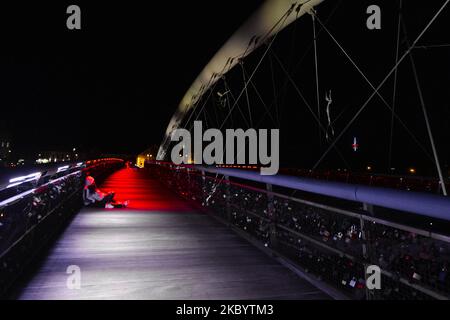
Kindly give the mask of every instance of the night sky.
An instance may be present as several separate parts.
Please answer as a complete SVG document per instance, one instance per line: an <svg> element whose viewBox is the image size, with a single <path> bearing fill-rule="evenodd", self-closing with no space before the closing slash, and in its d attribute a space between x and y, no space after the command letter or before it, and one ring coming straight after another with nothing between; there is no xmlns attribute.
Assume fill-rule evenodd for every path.
<svg viewBox="0 0 450 320"><path fill-rule="evenodd" d="M159 144L171 116L185 92L202 68L227 39L256 8L260 1L173 1L156 1L146 5L139 1L116 2L106 1L73 2L58 1L46 5L22 3L10 7L2 5L0 16L0 37L2 42L0 53L0 86L1 124L3 131L11 132L15 147L24 150L51 150L78 146L86 149L95 148L105 152L122 153L138 153L152 144ZM66 7L73 3L79 4L82 11L82 30L70 32L66 27Z"/></svg>
<svg viewBox="0 0 450 320"><path fill-rule="evenodd" d="M77 147L115 153L137 153L151 145L160 143L169 120L183 95L199 72L221 46L258 6L261 1L218 1L162 1L145 5L140 2L109 3L105 1L75 2L82 8L82 31L68 31L65 26L67 2L49 5L21 3L9 8L3 6L0 16L0 103L2 112L0 130L11 133L16 150L26 152ZM396 1L351 1L328 0L319 6L319 16L376 86L394 65L396 36ZM329 144L322 139L319 146L317 134L318 129L290 84L284 92L285 75L277 69L274 75L281 97L277 97L281 122L281 158L286 165L311 168ZM338 133L372 92L370 88L323 31L319 36L320 99L324 109L324 92L331 89L333 93L332 116L342 113L334 128ZM415 49L414 54L443 167L450 161L449 139L450 111L448 92L450 76L449 48ZM381 171L387 169L391 114L376 97L337 145L351 169L370 165ZM286 66L312 106L316 107L313 57L311 47L311 18L306 16L282 32L274 45L273 50ZM399 70L397 112L422 145L431 153L410 64L406 58ZM400 167L419 166L424 174L435 175L433 163L396 122L394 129L394 146L391 166ZM411 40L418 34L443 2L435 1L422 5L405 1L405 23ZM421 41L420 45L450 43L450 8L447 8ZM382 30L370 31L365 27L366 15L365 10L369 4L379 4L382 9ZM271 101L272 86L267 59L254 81L267 100ZM345 165L333 151L322 165L326 167L339 167ZM228 75L234 91L238 94L242 83L238 71ZM259 49L245 63L249 73L262 55ZM393 81L389 80L381 92L391 104ZM358 136L361 151L356 155L351 150L352 136ZM269 121L263 121L262 127L274 127ZM401 41L401 53L407 45Z"/></svg>

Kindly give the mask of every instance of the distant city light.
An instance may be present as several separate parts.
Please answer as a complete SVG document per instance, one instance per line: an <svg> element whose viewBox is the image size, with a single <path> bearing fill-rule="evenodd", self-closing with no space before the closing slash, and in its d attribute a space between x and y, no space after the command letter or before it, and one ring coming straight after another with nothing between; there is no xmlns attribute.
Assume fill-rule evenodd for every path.
<svg viewBox="0 0 450 320"><path fill-rule="evenodd" d="M50 162L51 160L52 159L43 158L39 158L34 161L38 164L45 164Z"/></svg>
<svg viewBox="0 0 450 320"><path fill-rule="evenodd" d="M415 168L411 168L410 167L409 172L412 174L416 173L416 169Z"/></svg>

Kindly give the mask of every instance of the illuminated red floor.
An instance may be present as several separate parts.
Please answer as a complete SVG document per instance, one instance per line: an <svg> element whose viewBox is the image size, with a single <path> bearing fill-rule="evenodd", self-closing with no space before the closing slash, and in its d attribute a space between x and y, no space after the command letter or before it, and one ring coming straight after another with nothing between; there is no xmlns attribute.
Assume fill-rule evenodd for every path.
<svg viewBox="0 0 450 320"><path fill-rule="evenodd" d="M91 207L83 208L73 219L46 254L41 264L34 269L13 296L20 299L182 299L328 299L329 296L241 238L228 227L189 206L165 188L144 170L124 169L109 177L100 187L116 191L118 200L130 200L129 209L107 209ZM67 267L76 265L81 272L80 289L74 290L67 286L68 278Z"/></svg>
<svg viewBox="0 0 450 320"><path fill-rule="evenodd" d="M100 188L104 191L114 191L116 195L114 200L122 202L128 200L129 202L128 209L150 210L165 210L176 211L193 210L187 203L183 201L163 186L160 183L156 178L151 176L145 169L126 168L116 172L110 176L101 184Z"/></svg>

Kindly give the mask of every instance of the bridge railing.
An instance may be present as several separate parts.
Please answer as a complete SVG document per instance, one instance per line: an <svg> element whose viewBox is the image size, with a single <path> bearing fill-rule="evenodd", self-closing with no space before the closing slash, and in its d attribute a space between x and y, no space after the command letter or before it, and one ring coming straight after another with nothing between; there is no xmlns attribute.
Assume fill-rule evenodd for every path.
<svg viewBox="0 0 450 320"><path fill-rule="evenodd" d="M360 193L351 185L345 184L323 183L283 176L262 177L255 171L182 166L159 162L151 164L150 168L171 188L187 199L195 202L225 221L231 226L297 266L315 280L331 285L350 298L365 299L450 299L450 236L423 227L423 220L412 223L411 217L428 219L445 218L450 214L450 201L441 197L410 192L358 186ZM366 285L367 269L371 264L381 268L381 289L369 290ZM412 207L413 214L399 211L399 207L411 208L411 203L403 203L414 200L416 207ZM386 199L386 207L381 206L381 199Z"/></svg>
<svg viewBox="0 0 450 320"><path fill-rule="evenodd" d="M123 160L108 158L54 166L42 168L35 167L32 173L24 172L22 176L10 177L5 180L0 191L1 196L0 201L0 297L4 294L23 269L58 230L64 222L80 209L82 204L81 193L84 186L84 179L86 171L98 179L123 165Z"/></svg>

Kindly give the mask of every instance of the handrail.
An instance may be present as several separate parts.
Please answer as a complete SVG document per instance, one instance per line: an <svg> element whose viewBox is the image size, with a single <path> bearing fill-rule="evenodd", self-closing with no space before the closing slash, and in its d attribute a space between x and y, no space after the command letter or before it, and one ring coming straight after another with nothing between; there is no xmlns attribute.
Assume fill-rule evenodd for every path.
<svg viewBox="0 0 450 320"><path fill-rule="evenodd" d="M46 177L50 177L63 172L67 173L72 171L77 170L108 161L123 161L122 159L114 158L102 158L100 159L72 162L61 162L48 165L37 165L23 169L16 169L4 172L0 177L0 191L10 188L15 187L27 182L31 182L41 180Z"/></svg>
<svg viewBox="0 0 450 320"><path fill-rule="evenodd" d="M256 182L269 184L273 185L337 198L341 199L369 204L391 209L403 211L429 217L450 221L450 198L437 195L418 192L398 190L394 189L359 185L338 182L322 181L313 179L283 175L260 175L259 172L225 168L220 168L197 166L190 166L197 170L234 177Z"/></svg>
<svg viewBox="0 0 450 320"><path fill-rule="evenodd" d="M342 191L344 195L354 193L354 197L345 200L360 201L362 196L358 194L363 186L340 183L333 183L316 180L280 175L269 177L260 175L256 172L232 169L215 168L191 165L177 165L158 161L154 164L168 168L169 178L162 173L163 181L170 181L167 185L181 191L182 196L195 201L200 201L202 206L212 209L212 213L224 218L232 226L249 233L280 254L285 258L284 250L292 244L284 240L296 237L302 240L300 245L292 247L295 252L288 253L287 259L294 259L298 265L310 269L308 262L297 260L296 256L304 246L309 254L321 256L321 252L327 252L322 258L327 259L329 253L336 257L348 259L356 266L356 270L364 270L370 264L379 264L380 254L385 253L383 245L377 245L377 240L386 237L380 233L392 228L410 234L424 245L431 239L435 240L448 248L450 236L383 219L382 217L370 215L359 209L349 210L315 200L302 199L300 195L296 197L272 191L273 185L292 189L306 191L329 196L328 188L337 187L344 187ZM316 214L323 212L331 212L352 218L359 233L359 237L349 248L340 241L340 244L323 240L322 234L316 230L294 227L282 212L287 203L286 200L296 202L308 208L317 208ZM367 298L382 295L400 285L419 294L441 300L449 299L448 287L435 287L432 280L420 281L415 278L416 274L411 275L395 265L383 265L382 276L394 285L387 284L387 290L379 294L365 292ZM377 191L388 192L391 197L402 195L414 195L419 197L419 201L423 201L421 197L430 195L414 192L400 191L386 188L364 187L378 196ZM247 194L239 188L268 195L260 202L256 201L256 206L246 206ZM418 271L418 277L425 276L439 281L436 272L430 269L426 271ZM247 184L232 177L265 184L264 188ZM393 237L391 246L401 243L403 239ZM170 174L177 178L179 174L187 174L186 179L171 179ZM360 271L353 270L353 277L361 279ZM319 269L312 272L320 277L324 276ZM431 195L431 199L439 198L447 201L447 198ZM339 280L339 274L329 284L336 285L333 281ZM308 221L301 221L300 225L308 226ZM258 219L259 223L252 223L253 218ZM397 259L401 259L401 253L397 253ZM258 232L263 225L263 234ZM226 187L217 189L218 184ZM346 229L338 229L345 234ZM325 229L330 231L331 224ZM406 248L403 253L409 254ZM357 291L349 291L357 295ZM281 203L277 198L284 199ZM318 187L315 182L321 182ZM286 210L292 210L289 206ZM299 184L302 188L297 188ZM302 213L302 208L298 212Z"/></svg>
<svg viewBox="0 0 450 320"><path fill-rule="evenodd" d="M418 228L387 220L363 214L362 213L344 209L337 208L332 206L291 196L276 192L231 181L227 179L223 179L221 182L253 191L266 194L271 196L292 201L313 207L318 208L346 216L364 220L369 222L373 222L390 227L438 240L450 243L450 236L435 232ZM212 176L205 176L206 179L210 179L220 183L220 179ZM268 218L259 217L261 219L269 220ZM255 213L248 212L249 214L256 215Z"/></svg>
<svg viewBox="0 0 450 320"><path fill-rule="evenodd" d="M21 271L34 257L51 236L66 219L75 214L82 205L81 192L84 186L84 176L87 172L97 178L116 169L124 161L120 159L107 158L71 164L67 163L56 165L56 167L41 167L32 174L23 171L15 178L7 178L7 183L19 184L6 188L6 192L0 200L0 298L14 282Z"/></svg>
<svg viewBox="0 0 450 320"><path fill-rule="evenodd" d="M29 234L39 224L34 224L29 229L25 230L25 233L20 236L17 240L6 249L0 252L0 259L7 255L9 251L13 248ZM13 199L12 198L4 201L0 203L0 207L12 204L12 203L24 198L28 195L35 193L39 189L43 187L43 186L37 188L36 188L19 195ZM49 186L65 180L69 177L79 174L82 171L76 171L52 181L44 185L45 186ZM47 218L55 209L54 207L51 211L47 213L41 218L41 222ZM70 195L72 196L80 190L77 190Z"/></svg>

